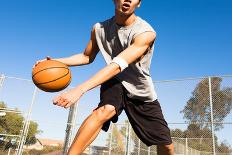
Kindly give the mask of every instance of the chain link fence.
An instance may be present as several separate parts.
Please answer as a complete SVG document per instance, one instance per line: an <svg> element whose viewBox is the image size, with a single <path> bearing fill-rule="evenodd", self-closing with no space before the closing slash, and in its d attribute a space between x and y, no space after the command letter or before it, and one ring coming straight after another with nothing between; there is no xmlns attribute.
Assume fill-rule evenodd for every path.
<svg viewBox="0 0 232 155"><path fill-rule="evenodd" d="M78 104L72 107L68 110L54 106L51 102L53 97L58 93L46 93L37 89L30 80L23 79L1 75L0 78L0 154L8 155L19 154L60 154L66 153L78 129L83 121L92 111L96 107L99 100L99 88L92 90L84 95ZM232 75L227 76L220 76L184 79L164 81L155 81L155 85L164 116L170 128L176 155L232 155L232 136L231 132L232 126L231 114L232 104ZM95 141L85 150L83 154L92 155L114 155L118 154L123 155L156 155L157 148L154 146L148 147L142 142L138 138L131 127L124 112L120 116L117 124L111 124L108 132L101 132Z"/></svg>

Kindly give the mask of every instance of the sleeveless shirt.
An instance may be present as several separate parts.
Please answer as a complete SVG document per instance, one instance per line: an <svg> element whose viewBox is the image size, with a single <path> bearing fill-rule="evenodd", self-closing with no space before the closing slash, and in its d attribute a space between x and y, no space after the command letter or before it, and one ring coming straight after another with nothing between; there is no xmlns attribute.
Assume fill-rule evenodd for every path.
<svg viewBox="0 0 232 155"><path fill-rule="evenodd" d="M144 20L137 16L136 19L131 25L127 26L119 26L115 21L115 16L109 19L94 25L96 40L98 46L107 64L111 63L112 59L132 44L135 37L145 32L155 32L151 26ZM141 100L145 102L151 102L157 99L157 96L154 87L152 79L150 73L150 68L154 47L154 42L147 50L144 56L132 63L124 70L120 73L115 76L120 81L127 91L127 96L130 98L137 99Z"/></svg>

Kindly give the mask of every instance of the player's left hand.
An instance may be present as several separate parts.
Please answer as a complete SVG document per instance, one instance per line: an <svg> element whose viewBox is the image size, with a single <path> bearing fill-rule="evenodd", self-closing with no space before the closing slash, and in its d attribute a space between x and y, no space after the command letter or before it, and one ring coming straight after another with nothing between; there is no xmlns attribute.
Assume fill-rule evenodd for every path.
<svg viewBox="0 0 232 155"><path fill-rule="evenodd" d="M60 106L66 108L67 108L76 103L84 93L81 89L78 89L78 87L76 88L74 88L67 91L55 97L54 96L53 103L55 105Z"/></svg>

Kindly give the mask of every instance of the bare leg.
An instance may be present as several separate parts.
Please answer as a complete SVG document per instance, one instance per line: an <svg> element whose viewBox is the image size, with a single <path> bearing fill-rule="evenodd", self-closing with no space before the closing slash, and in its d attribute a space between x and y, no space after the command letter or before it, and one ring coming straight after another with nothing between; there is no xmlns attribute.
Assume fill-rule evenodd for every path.
<svg viewBox="0 0 232 155"><path fill-rule="evenodd" d="M174 155L174 148L173 143L169 145L157 145L157 154L160 155Z"/></svg>
<svg viewBox="0 0 232 155"><path fill-rule="evenodd" d="M101 129L104 123L116 114L115 108L113 106L109 105L105 105L105 106L99 108L92 113L83 123L79 129L71 146L69 150L68 155L80 155L97 136Z"/></svg>

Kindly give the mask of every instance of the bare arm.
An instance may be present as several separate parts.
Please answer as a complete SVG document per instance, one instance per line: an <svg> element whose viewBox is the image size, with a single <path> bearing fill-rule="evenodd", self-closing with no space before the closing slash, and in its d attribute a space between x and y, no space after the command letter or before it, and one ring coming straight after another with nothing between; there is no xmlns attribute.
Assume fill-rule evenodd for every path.
<svg viewBox="0 0 232 155"><path fill-rule="evenodd" d="M58 96L53 99L53 103L56 105L67 108L78 101L83 94L89 90L90 90L98 86L116 75L121 71L119 65L115 63L111 63L102 69L88 80L83 83L80 85L75 87L75 88L68 91ZM125 60L128 64L132 63L143 56L147 50L154 41L156 37L156 34L152 32L146 32L142 34L141 34L134 39L134 43L131 45L126 49L120 53L117 57L119 57Z"/></svg>
<svg viewBox="0 0 232 155"><path fill-rule="evenodd" d="M95 58L99 50L99 49L96 42L95 35L95 30L94 28L91 32L91 37L83 53L78 54L68 57L64 58L60 58L54 59L52 60L56 60L61 62L69 66L78 66L88 64L94 61Z"/></svg>
<svg viewBox="0 0 232 155"><path fill-rule="evenodd" d="M156 34L152 32L146 32L142 34L141 34L134 39L134 43L127 48L118 55L117 57L119 57L123 59L129 64L133 63L133 62L142 57L150 46L154 41L156 37ZM115 63L111 63L102 69L96 74L91 78L85 82L81 85L79 87L85 92L89 90L98 86L116 75L119 73L120 73L120 69L119 65Z"/></svg>

